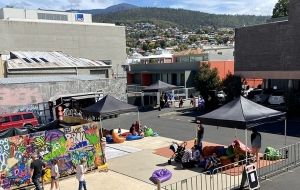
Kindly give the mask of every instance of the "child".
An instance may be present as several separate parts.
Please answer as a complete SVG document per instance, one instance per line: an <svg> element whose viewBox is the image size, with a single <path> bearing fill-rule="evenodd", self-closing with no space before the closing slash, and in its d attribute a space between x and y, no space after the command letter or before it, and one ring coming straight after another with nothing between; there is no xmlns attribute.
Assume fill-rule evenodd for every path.
<svg viewBox="0 0 300 190"><path fill-rule="evenodd" d="M59 171L57 163L57 160L55 159L50 163L52 163L51 170L51 187L50 189L52 190L54 185L55 185L55 189L58 190L59 188L59 183L58 178L59 180Z"/></svg>
<svg viewBox="0 0 300 190"><path fill-rule="evenodd" d="M210 156L207 160L206 167L205 165L205 170L212 172L213 172L214 169L217 168L220 162L220 161L217 157L216 153L213 153L212 156Z"/></svg>
<svg viewBox="0 0 300 190"><path fill-rule="evenodd" d="M79 186L78 190L82 190L83 187L85 189L83 190L87 190L86 186L85 175L84 177L85 170L86 172L85 165L86 161L83 159L82 159L76 169L76 177L79 182Z"/></svg>

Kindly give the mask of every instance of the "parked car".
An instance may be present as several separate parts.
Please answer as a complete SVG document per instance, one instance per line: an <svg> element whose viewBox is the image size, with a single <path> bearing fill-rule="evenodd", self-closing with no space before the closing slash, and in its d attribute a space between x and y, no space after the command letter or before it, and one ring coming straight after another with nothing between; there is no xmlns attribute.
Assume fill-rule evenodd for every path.
<svg viewBox="0 0 300 190"><path fill-rule="evenodd" d="M4 114L0 115L0 131L2 131L13 127L18 128L27 127L25 128L35 127L39 125L38 121L34 114L31 112L17 112L19 113Z"/></svg>
<svg viewBox="0 0 300 190"><path fill-rule="evenodd" d="M251 100L253 100L255 95L257 95L261 94L263 90L261 89L255 89L249 92L248 93L247 98Z"/></svg>
<svg viewBox="0 0 300 190"><path fill-rule="evenodd" d="M272 91L268 89L263 89L265 90L262 90L260 94L255 94L254 97L253 101L259 103L267 103L269 97L272 92Z"/></svg>
<svg viewBox="0 0 300 190"><path fill-rule="evenodd" d="M269 103L273 105L281 105L285 104L284 92L282 91L277 91L273 92L270 96L268 100Z"/></svg>

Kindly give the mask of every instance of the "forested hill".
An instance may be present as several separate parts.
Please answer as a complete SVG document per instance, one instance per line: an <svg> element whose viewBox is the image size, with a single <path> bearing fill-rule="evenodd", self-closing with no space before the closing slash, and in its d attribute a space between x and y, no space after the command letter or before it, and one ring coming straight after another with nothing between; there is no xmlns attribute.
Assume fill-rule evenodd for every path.
<svg viewBox="0 0 300 190"><path fill-rule="evenodd" d="M136 9L125 10L127 11L118 12L103 14L93 15L93 21L96 22L115 23L119 23L132 24L138 22L150 22L154 24L162 25L167 26L176 26L182 28L188 28L190 29L199 28L199 26L213 26L218 28L221 27L236 27L252 25L264 23L270 17L266 16L240 15L221 15L211 14L195 11L185 10L181 9L161 8L134 8Z"/></svg>

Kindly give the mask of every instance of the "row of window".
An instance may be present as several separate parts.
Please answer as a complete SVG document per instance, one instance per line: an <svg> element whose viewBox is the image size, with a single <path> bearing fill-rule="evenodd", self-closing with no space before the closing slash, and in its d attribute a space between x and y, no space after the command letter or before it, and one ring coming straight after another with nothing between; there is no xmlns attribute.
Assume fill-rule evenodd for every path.
<svg viewBox="0 0 300 190"><path fill-rule="evenodd" d="M40 60L44 61L43 62L48 63L49 61L47 59L43 58L39 58L41 60L36 59L38 58L30 58L32 59L30 60L28 58L24 58L22 59L28 63L32 63L32 61L31 60L33 60L35 62L40 63L41 61Z"/></svg>
<svg viewBox="0 0 300 190"><path fill-rule="evenodd" d="M68 21L68 16L63 14L58 14L42 13L38 13L38 19L47 20L53 20L64 21Z"/></svg>
<svg viewBox="0 0 300 190"><path fill-rule="evenodd" d="M22 117L23 115L24 120L27 119L33 119L34 117L35 116L31 113L27 113L29 114L18 115L8 116L0 118L0 123L5 123L13 121L19 121L23 120Z"/></svg>

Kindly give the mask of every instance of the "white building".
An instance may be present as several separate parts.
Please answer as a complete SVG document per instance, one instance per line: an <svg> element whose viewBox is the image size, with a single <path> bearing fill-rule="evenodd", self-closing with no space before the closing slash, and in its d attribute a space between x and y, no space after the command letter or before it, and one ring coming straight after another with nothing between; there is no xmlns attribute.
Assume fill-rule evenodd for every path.
<svg viewBox="0 0 300 190"><path fill-rule="evenodd" d="M108 77L116 76L116 74L125 74L121 66L126 62L126 47L125 26L115 26L115 24L97 23L92 23L92 16L88 14L55 11L35 10L31 10L11 8L4 8L0 10L0 55L7 54L12 51L60 51L75 57L81 57L93 60L107 60L111 61L112 67L112 74Z"/></svg>

